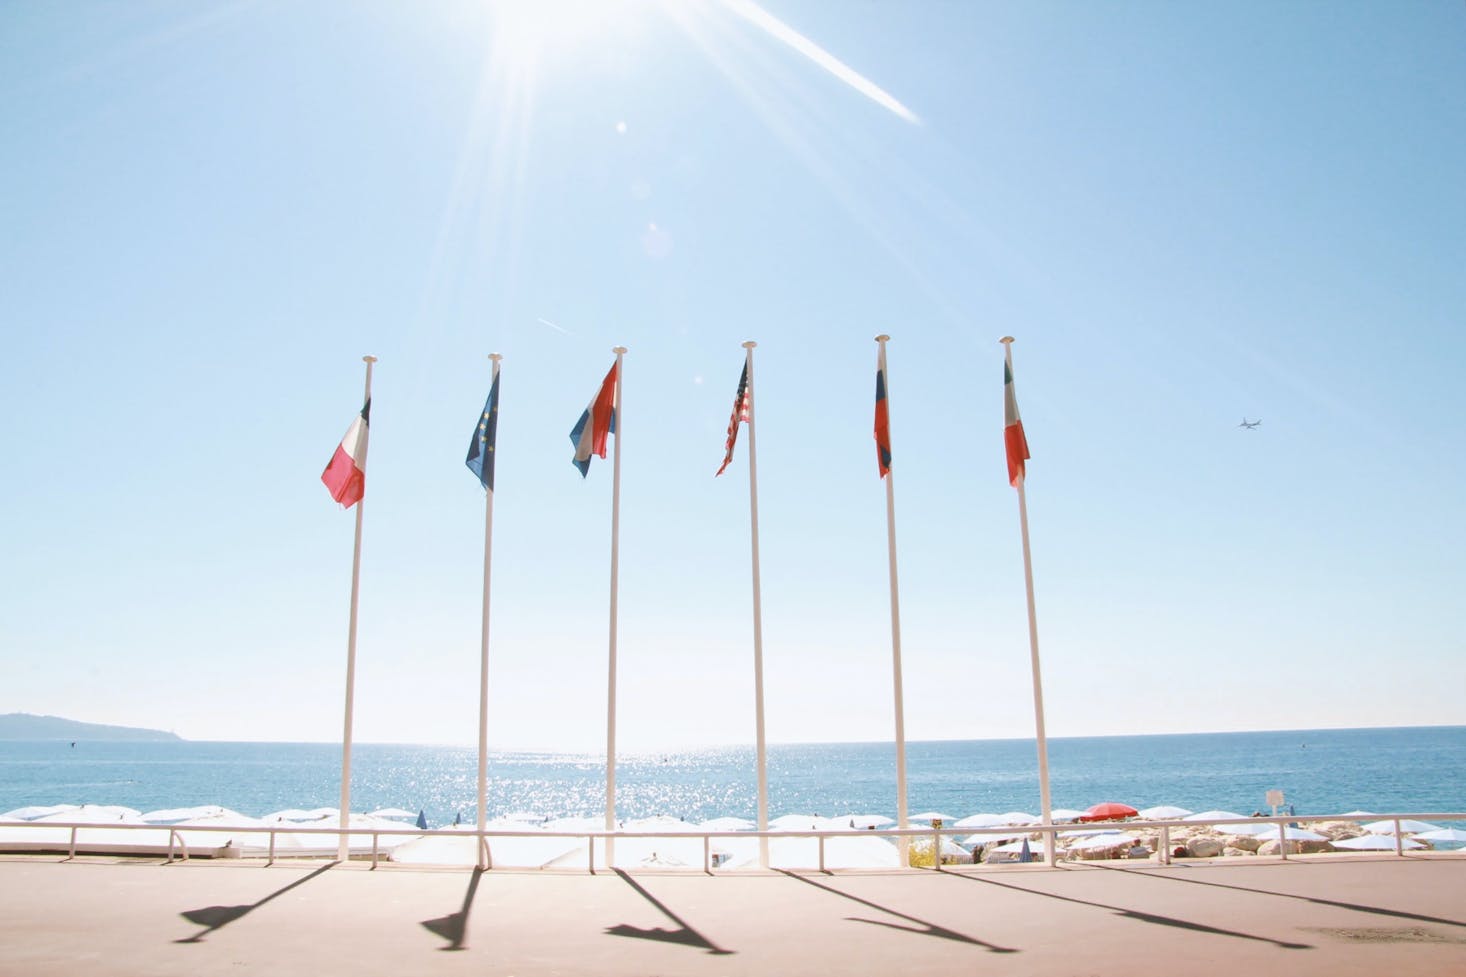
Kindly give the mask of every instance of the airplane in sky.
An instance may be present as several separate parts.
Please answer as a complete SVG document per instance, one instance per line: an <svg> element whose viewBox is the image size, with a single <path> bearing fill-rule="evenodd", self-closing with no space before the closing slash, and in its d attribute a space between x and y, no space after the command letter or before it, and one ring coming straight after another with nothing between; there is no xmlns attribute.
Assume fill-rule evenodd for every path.
<svg viewBox="0 0 1466 977"><path fill-rule="evenodd" d="M1255 421L1248 421L1244 415L1242 422L1237 426L1250 430L1256 429L1262 422L1261 418Z"/></svg>

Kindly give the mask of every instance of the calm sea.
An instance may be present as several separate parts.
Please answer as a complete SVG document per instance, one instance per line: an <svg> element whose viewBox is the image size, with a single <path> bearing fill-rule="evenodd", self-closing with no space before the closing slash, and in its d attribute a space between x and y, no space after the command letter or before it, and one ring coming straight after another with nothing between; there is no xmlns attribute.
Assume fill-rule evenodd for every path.
<svg viewBox="0 0 1466 977"><path fill-rule="evenodd" d="M1053 807L1081 809L1107 799L1144 807L1169 803L1197 811L1220 809L1246 814L1265 807L1266 791L1280 788L1300 815L1366 810L1380 812L1466 811L1466 727L1422 727L1052 739L1049 748ZM255 817L286 808L336 807L339 802L340 747L332 744L228 743L0 742L0 813L31 804L119 804L143 810L217 803ZM1039 811L1036 751L1032 740L909 742L907 763L910 812L937 811L959 818L977 812ZM757 789L753 749L742 747L623 757L617 766L618 816L632 819L662 814L698 821L722 815L756 817ZM895 815L895 758L892 744L773 745L769 750L770 815L869 813ZM472 748L358 743L353 750L352 808L358 810L398 807L424 811L433 825L474 817L477 762ZM547 817L594 816L604 811L604 758L533 753L497 753L490 755L490 814L529 812Z"/></svg>

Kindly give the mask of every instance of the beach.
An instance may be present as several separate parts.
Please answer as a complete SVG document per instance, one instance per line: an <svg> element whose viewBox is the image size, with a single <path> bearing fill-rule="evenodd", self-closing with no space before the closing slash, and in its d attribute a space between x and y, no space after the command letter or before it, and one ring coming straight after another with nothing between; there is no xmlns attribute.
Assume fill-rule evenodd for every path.
<svg viewBox="0 0 1466 977"><path fill-rule="evenodd" d="M225 861L180 864L88 858L62 864L55 857L0 856L0 973L38 977L135 975L201 977L228 973L396 975L424 972L529 977L577 975L934 975L972 974L1033 977L1202 977L1258 973L1338 977L1443 977L1466 972L1466 862L1455 856L1215 859L1146 867L1084 865L955 868L939 872L763 872L724 877L660 873L469 872L327 863L260 866Z"/></svg>

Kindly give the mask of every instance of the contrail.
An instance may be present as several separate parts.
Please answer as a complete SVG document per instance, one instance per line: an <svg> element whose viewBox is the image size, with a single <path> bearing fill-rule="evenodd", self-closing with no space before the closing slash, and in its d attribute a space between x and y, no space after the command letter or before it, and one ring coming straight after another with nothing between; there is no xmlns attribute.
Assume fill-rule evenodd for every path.
<svg viewBox="0 0 1466 977"><path fill-rule="evenodd" d="M536 321L562 334L568 335L572 335L569 331L558 325L548 320L541 317L537 317Z"/></svg>
<svg viewBox="0 0 1466 977"><path fill-rule="evenodd" d="M910 123L920 125L921 119L887 92L811 40L763 9L751 0L723 0L726 7L800 53L858 92Z"/></svg>

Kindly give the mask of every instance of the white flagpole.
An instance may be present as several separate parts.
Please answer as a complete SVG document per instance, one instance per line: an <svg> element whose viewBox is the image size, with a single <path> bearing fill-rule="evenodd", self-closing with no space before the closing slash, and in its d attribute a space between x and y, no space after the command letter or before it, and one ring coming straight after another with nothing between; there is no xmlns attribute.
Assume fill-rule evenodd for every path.
<svg viewBox="0 0 1466 977"><path fill-rule="evenodd" d="M757 399L754 394L753 350L757 344L753 341L747 341L742 344L746 351L747 389L745 395L748 406L748 443L750 506L755 695L756 703L756 756L758 787L758 831L768 832L768 799L762 652L761 601L757 493L755 414ZM767 869L769 864L769 850L768 837L760 837L759 862L761 868Z"/></svg>
<svg viewBox="0 0 1466 977"><path fill-rule="evenodd" d="M616 716L617 629L619 532L619 507L621 468L621 452L624 424L622 392L623 388L623 357L627 350L623 345L612 348L616 356L616 379L614 407L615 433L611 530L611 560L608 670L607 757L605 831L616 830L615 797L616 748L615 743ZM614 863L614 840L607 837L605 848L605 864L609 869Z"/></svg>
<svg viewBox="0 0 1466 977"><path fill-rule="evenodd" d="M487 818L487 729L490 604L491 550L494 493L491 489L486 492L486 505L481 633L481 671L479 695L477 830L482 833L486 830ZM480 833L477 844L478 855L477 864L480 869L489 869L491 860L486 838ZM497 380L502 354L494 353L488 357L493 363L491 370L491 387ZM493 459L484 459L484 463L493 464Z"/></svg>
<svg viewBox="0 0 1466 977"><path fill-rule="evenodd" d="M349 838L346 832L349 827L351 756L354 703L354 691L360 566L364 497L356 502L355 528L349 620L344 715L343 752L339 814L340 835L338 841L338 860L346 862L349 855ZM376 356L367 355L362 358L366 365L364 403L370 403L372 366L377 360ZM368 418L363 444L369 445L371 423ZM361 460L365 474L365 459Z"/></svg>
<svg viewBox="0 0 1466 977"><path fill-rule="evenodd" d="M904 698L902 673L894 498L894 471L888 471L885 476L887 509L894 701L898 828L908 828L905 737L904 732ZM891 337L883 334L876 337L879 347L879 369L884 381L887 406L887 432L889 441L890 378L887 370L885 345ZM907 865L909 856L907 840L903 835L898 844L903 867ZM940 866L940 848L934 852L935 865Z"/></svg>
<svg viewBox="0 0 1466 977"><path fill-rule="evenodd" d="M1042 825L1052 825L1050 789L1036 614L1029 531L1023 475L1016 482L1020 519L1026 591L1036 729L1036 736L1040 781ZM1009 375L1012 375L1011 345L1015 339L1008 335L1000 340L1005 349L1005 360ZM1051 866L1058 861L1054 838L1046 838L1046 859Z"/></svg>

